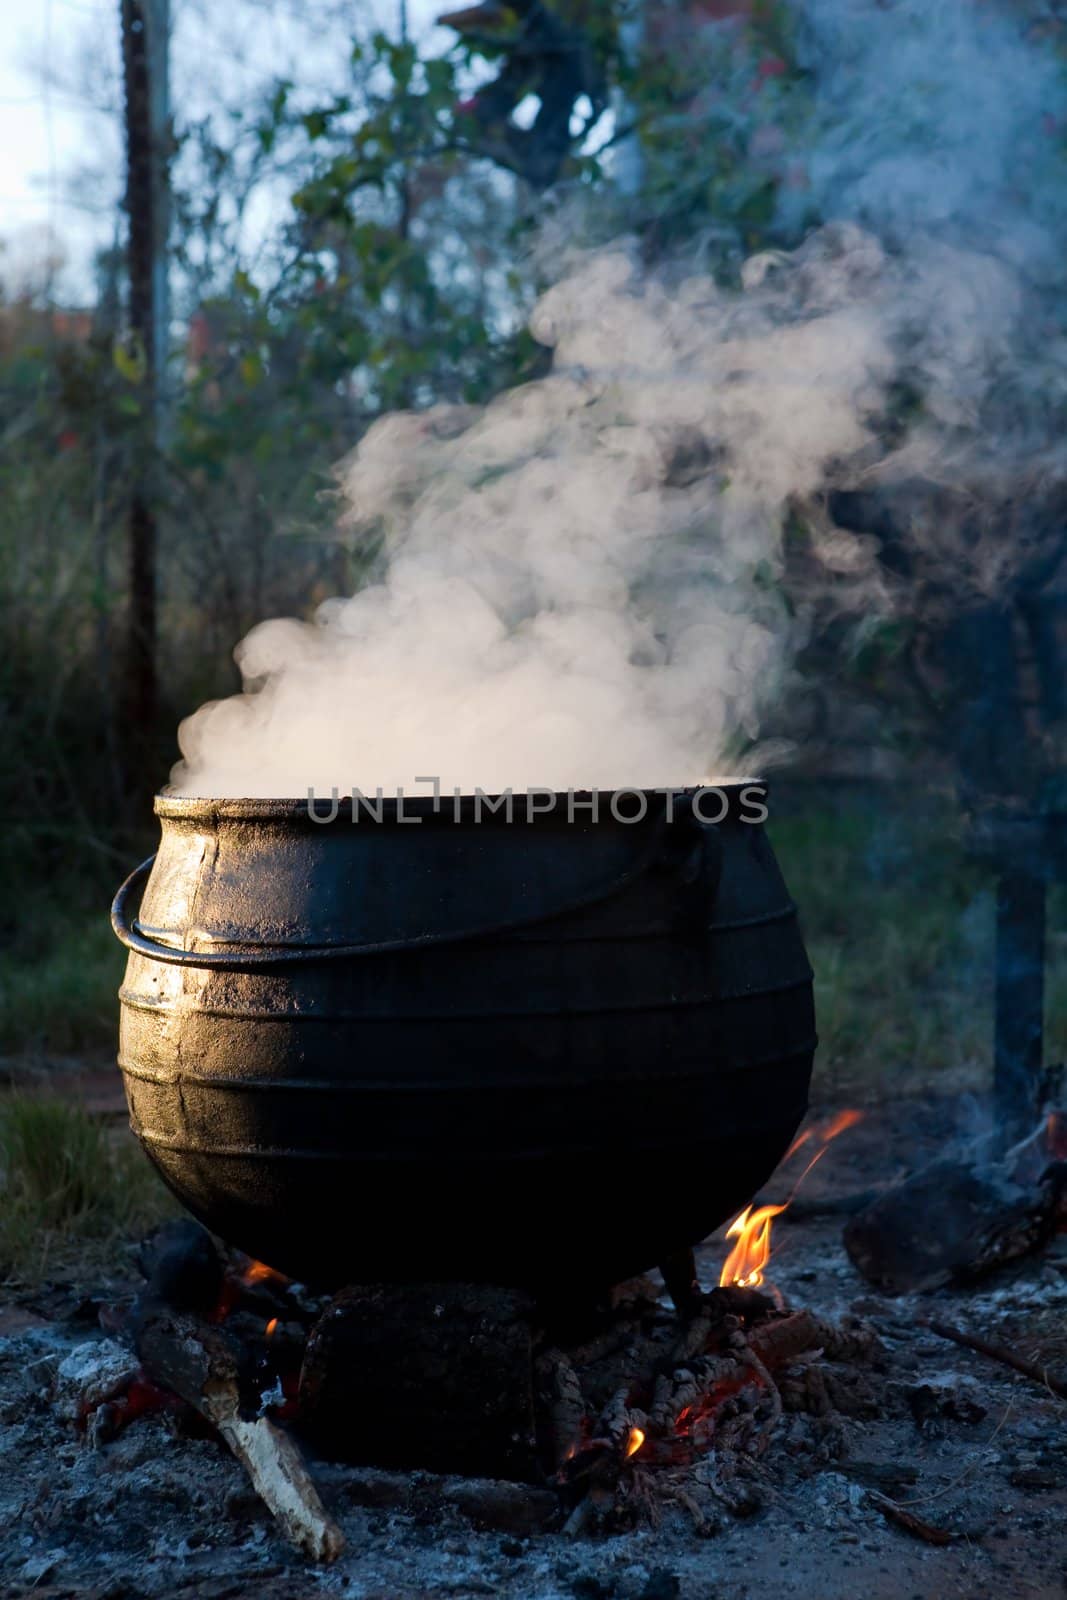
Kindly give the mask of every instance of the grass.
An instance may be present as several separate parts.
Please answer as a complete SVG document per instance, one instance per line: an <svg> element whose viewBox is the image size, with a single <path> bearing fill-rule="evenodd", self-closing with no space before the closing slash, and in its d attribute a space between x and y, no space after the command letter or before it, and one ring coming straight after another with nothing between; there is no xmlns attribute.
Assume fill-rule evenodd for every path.
<svg viewBox="0 0 1067 1600"><path fill-rule="evenodd" d="M87 840L73 827L69 836L42 837L39 831L11 826L0 836L0 874L7 890L0 914L0 1056L35 1056L76 1054L114 1048L118 990L126 956L110 930L108 910L113 890L137 857L131 852Z"/></svg>
<svg viewBox="0 0 1067 1600"><path fill-rule="evenodd" d="M61 936L40 949L34 940L24 952L0 952L0 1054L75 1054L110 1046L114 1042L118 1004L117 993L126 958L110 929L105 908L74 917ZM59 905L53 901L58 926Z"/></svg>
<svg viewBox="0 0 1067 1600"><path fill-rule="evenodd" d="M112 1138L106 1125L76 1104L54 1097L12 1094L0 1103L0 1277L31 1281L68 1264L73 1253L83 1262L87 1245L96 1242L104 1253L117 1239L148 1228L174 1205L140 1151L123 1130Z"/></svg>
<svg viewBox="0 0 1067 1600"><path fill-rule="evenodd" d="M821 1098L987 1088L992 1063L994 927L994 885L988 871L966 859L955 810L927 799L918 809L853 804L846 808L797 806L771 823L771 836L790 889L800 907L815 978L820 1041L816 1085ZM1050 896L1045 1056L1050 1063L1067 1057L1067 897L1060 888Z"/></svg>

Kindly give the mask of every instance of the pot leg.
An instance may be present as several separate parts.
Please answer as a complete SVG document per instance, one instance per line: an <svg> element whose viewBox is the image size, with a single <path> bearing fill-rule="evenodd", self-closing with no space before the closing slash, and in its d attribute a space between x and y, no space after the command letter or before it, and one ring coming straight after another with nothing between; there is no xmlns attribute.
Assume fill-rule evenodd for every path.
<svg viewBox="0 0 1067 1600"><path fill-rule="evenodd" d="M685 1316L700 1303L702 1292L696 1269L693 1247L686 1247L669 1255L660 1265L660 1271L672 1300L680 1316Z"/></svg>

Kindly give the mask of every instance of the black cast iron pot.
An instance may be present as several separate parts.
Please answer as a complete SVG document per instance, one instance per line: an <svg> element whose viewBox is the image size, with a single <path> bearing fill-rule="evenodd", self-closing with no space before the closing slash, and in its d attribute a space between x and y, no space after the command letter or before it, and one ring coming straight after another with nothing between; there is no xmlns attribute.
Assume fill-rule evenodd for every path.
<svg viewBox="0 0 1067 1600"><path fill-rule="evenodd" d="M212 1230L290 1275L321 1284L384 1280L481 1280L535 1287L614 1283L699 1240L749 1200L780 1160L804 1114L815 1042L811 974L788 893L759 818L766 789L750 783L712 791L600 795L598 818L565 795L522 797L492 813L481 799L382 801L379 818L346 802L329 821L315 821L305 801L157 798L160 850L117 894L112 923L130 953L121 999L120 1056L133 1128L172 1191ZM135 922L128 903L145 886Z"/></svg>

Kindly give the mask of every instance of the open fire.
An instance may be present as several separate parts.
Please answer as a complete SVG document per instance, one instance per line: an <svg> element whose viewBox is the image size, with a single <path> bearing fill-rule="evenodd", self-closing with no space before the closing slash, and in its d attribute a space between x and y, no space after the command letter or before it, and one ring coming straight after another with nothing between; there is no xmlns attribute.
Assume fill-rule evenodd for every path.
<svg viewBox="0 0 1067 1600"><path fill-rule="evenodd" d="M315 1560L333 1560L343 1549L342 1529L320 1497L320 1485L354 1472L363 1492L406 1505L411 1484L440 1483L498 1525L578 1536L658 1523L671 1505L703 1535L728 1514L751 1515L780 1477L810 1458L813 1470L841 1472L852 1419L887 1419L915 1404L923 1417L942 1400L900 1368L876 1329L854 1315L830 1318L787 1302L771 1281L773 1234L812 1168L861 1114L849 1111L803 1130L782 1164L785 1199L756 1196L727 1230L718 1286L685 1290L685 1272L668 1273L668 1298L650 1280L634 1280L605 1296L584 1298L573 1286L554 1303L488 1285L426 1282L356 1285L325 1298L259 1261L219 1246L191 1220L168 1224L144 1243L140 1260L147 1281L134 1301L109 1311L104 1328L132 1351L120 1379L87 1391L72 1418L98 1447L155 1411L178 1433L212 1434L228 1446L291 1544ZM1040 1186L1061 1161L1060 1119L1054 1114L1008 1154L1014 1172ZM924 1323L932 1334L1003 1362L1054 1394L1055 1376L937 1316ZM865 1502L912 1537L936 1545L953 1536L875 1488ZM975 1388L943 1401L969 1425L985 1415ZM791 1227L789 1243L803 1261L803 1235ZM804 1213L819 1216L828 1197L820 1195ZM895 1183L882 1197L906 1195L910 1184ZM314 1479L304 1463L308 1452L318 1461Z"/></svg>
<svg viewBox="0 0 1067 1600"><path fill-rule="evenodd" d="M666 1275L672 1308L648 1280L634 1280L604 1298L574 1291L553 1304L510 1289L459 1283L369 1284L320 1297L261 1261L218 1246L191 1220L167 1225L142 1248L146 1287L111 1323L138 1357L123 1391L85 1404L80 1421L98 1442L113 1437L144 1414L162 1410L209 1425L236 1455L291 1542L317 1560L334 1559L343 1543L302 1460L305 1446L328 1459L392 1470L457 1474L532 1495L545 1524L570 1533L624 1528L657 1516L664 1501L681 1505L700 1527L700 1497L712 1482L716 1496L741 1514L752 1493L752 1474L790 1416L825 1428L823 1445L833 1458L835 1418L877 1414L886 1351L872 1328L854 1317L835 1321L789 1305L769 1277L773 1231L832 1142L859 1122L863 1114L851 1108L801 1131L779 1169L789 1188L785 1200L754 1198L725 1230L726 1251L716 1288L704 1293L682 1262ZM1000 1227L988 1256L1032 1248L1063 1222L1063 1120L1055 1111L1004 1157L991 1191L1001 1196L1006 1175L1030 1197L1010 1212L1017 1243ZM877 1228L879 1207L890 1207L893 1239L907 1238L897 1210L917 1203L925 1227L932 1183L950 1205L958 1198L941 1167L890 1189L850 1227ZM943 1337L967 1340L951 1327Z"/></svg>
<svg viewBox="0 0 1067 1600"><path fill-rule="evenodd" d="M737 1241L725 1261L719 1281L721 1286L735 1285L741 1288L757 1288L764 1284L764 1271L770 1258L771 1227L774 1219L785 1211L786 1205L765 1205L757 1208L748 1207L732 1222L727 1230L726 1237Z"/></svg>
<svg viewBox="0 0 1067 1600"><path fill-rule="evenodd" d="M736 1240L724 1263L719 1278L719 1287L758 1288L764 1286L764 1274L771 1255L771 1233L774 1220L787 1210L803 1181L826 1152L831 1142L862 1119L863 1113L854 1109L846 1109L836 1114L822 1126L804 1129L793 1142L784 1159L783 1166L800 1150L814 1141L817 1145L816 1151L795 1181L788 1199L783 1204L748 1205L726 1229L726 1238Z"/></svg>
<svg viewBox="0 0 1067 1600"><path fill-rule="evenodd" d="M217 1249L207 1232L191 1221L167 1224L141 1251L146 1288L112 1323L141 1361L127 1393L85 1413L84 1426L112 1437L144 1412L178 1406L210 1424L245 1465L254 1484L293 1543L320 1560L339 1553L340 1541L299 1458L298 1437L325 1456L385 1466L422 1467L550 1486L568 1531L633 1524L648 1512L656 1495L686 1498L685 1475L712 1453L721 1471L740 1458L758 1460L785 1409L803 1409L822 1363L854 1364L831 1381L846 1405L857 1373L879 1356L871 1330L789 1309L764 1279L771 1252L771 1228L831 1141L860 1118L848 1111L800 1135L786 1157L816 1147L782 1204L752 1203L726 1231L731 1245L716 1289L679 1294L671 1311L646 1280L623 1286L606 1299L551 1308L514 1291L469 1284L351 1287L324 1301L259 1260Z"/></svg>

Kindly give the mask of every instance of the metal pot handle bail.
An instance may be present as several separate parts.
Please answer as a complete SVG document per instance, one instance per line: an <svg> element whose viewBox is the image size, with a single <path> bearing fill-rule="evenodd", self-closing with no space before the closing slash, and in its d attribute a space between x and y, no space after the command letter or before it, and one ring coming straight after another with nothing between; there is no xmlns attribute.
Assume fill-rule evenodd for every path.
<svg viewBox="0 0 1067 1600"><path fill-rule="evenodd" d="M265 970L293 964L410 951L506 935L600 903L623 890L665 857L666 805L643 848L622 873L558 905L524 917L382 941L361 944L221 951L188 950L163 943L145 933L127 911L132 897L144 888L156 858L154 854L134 869L115 894L111 909L111 924L117 938L128 950L168 965L231 971ZM714 828L702 826L691 813L678 818L687 834L694 827L699 833L699 842L679 864L682 880L702 912L714 897L721 863L721 846ZM704 848L708 835L715 835L715 843L710 852ZM700 861L693 873L698 851Z"/></svg>

